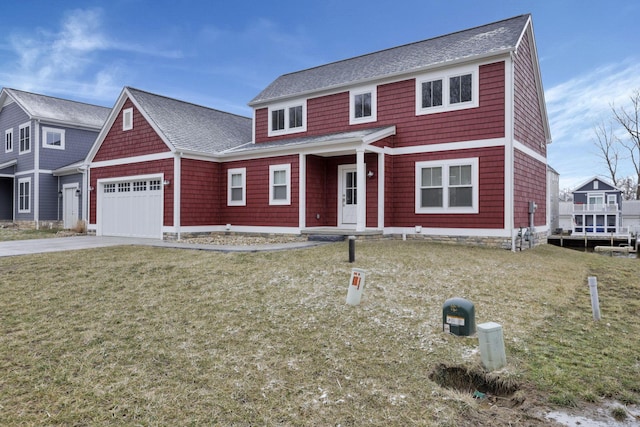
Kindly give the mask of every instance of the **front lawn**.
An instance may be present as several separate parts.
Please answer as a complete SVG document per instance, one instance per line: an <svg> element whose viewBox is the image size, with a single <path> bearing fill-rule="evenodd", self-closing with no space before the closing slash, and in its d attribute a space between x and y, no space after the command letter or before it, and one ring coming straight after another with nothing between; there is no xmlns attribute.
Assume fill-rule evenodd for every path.
<svg viewBox="0 0 640 427"><path fill-rule="evenodd" d="M356 263L349 264L346 241L308 249L267 253L224 253L144 247L123 247L0 258L0 418L5 425L366 425L395 426L418 425L546 425L541 410L548 405L588 405L607 397L628 404L640 400L640 357L636 348L640 331L640 262L544 246L520 253L481 248L433 244L416 241L357 241ZM508 367L484 378L512 386L507 393L474 401L471 389L443 387L432 380L449 368L479 373L478 338L456 337L442 333L442 303L450 297L464 297L475 303L476 323L491 321L503 324ZM366 270L366 284L361 305L355 307L344 304L352 266ZM590 275L598 276L602 321L593 322L587 280Z"/></svg>

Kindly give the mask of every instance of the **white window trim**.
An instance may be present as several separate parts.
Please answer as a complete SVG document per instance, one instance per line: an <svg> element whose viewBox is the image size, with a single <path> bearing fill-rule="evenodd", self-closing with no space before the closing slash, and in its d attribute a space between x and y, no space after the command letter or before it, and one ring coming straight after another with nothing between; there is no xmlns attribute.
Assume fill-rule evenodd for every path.
<svg viewBox="0 0 640 427"><path fill-rule="evenodd" d="M415 167L415 214L421 214L445 213L450 214L479 214L479 163L478 158L463 158L461 159L440 160L430 161L416 162ZM452 166L466 166L471 165L472 189L472 207L448 207L449 169ZM442 167L443 197L443 207L421 207L421 172L423 168L429 168L432 167Z"/></svg>
<svg viewBox="0 0 640 427"><path fill-rule="evenodd" d="M9 129L5 131L5 153L13 152L14 141L13 134L13 129ZM8 135L11 135L11 144L10 149L7 143Z"/></svg>
<svg viewBox="0 0 640 427"><path fill-rule="evenodd" d="M32 199L31 195L32 191L31 179L30 177L28 178L22 178L18 180L18 203L17 205L18 209L18 213L30 213L31 211L31 203ZM27 195L26 193L26 198L28 201L28 209L21 209L20 206L20 200L22 196L21 193L21 184L23 184L24 183L28 183L29 185L28 184L29 190Z"/></svg>
<svg viewBox="0 0 640 427"><path fill-rule="evenodd" d="M133 108L127 108L122 110L122 117L123 131L132 130L133 128ZM128 116L128 121L127 119Z"/></svg>
<svg viewBox="0 0 640 427"><path fill-rule="evenodd" d="M30 125L30 123L26 123L19 126L18 138L19 152L21 154L31 153L31 148L33 143L32 132ZM21 150L20 131L24 128L29 128L29 148L26 150Z"/></svg>
<svg viewBox="0 0 640 427"><path fill-rule="evenodd" d="M268 107L268 135L269 137L305 132L307 129L307 101L306 100L299 100L292 102L277 104ZM302 126L293 128L289 128L289 108L302 106ZM272 130L272 112L284 109L285 113L284 123L285 125L284 129L280 130Z"/></svg>
<svg viewBox="0 0 640 427"><path fill-rule="evenodd" d="M227 204L229 206L246 206L246 168L234 168L228 170L227 179L227 193L228 197ZM239 174L242 176L242 200L232 200L232 175Z"/></svg>
<svg viewBox="0 0 640 427"><path fill-rule="evenodd" d="M53 149L60 150L65 150L65 130L57 128L43 127L42 130L42 144L43 148ZM47 139L46 137L48 132L56 133L60 133L61 137L61 145L59 146L51 145L47 144Z"/></svg>
<svg viewBox="0 0 640 427"><path fill-rule="evenodd" d="M416 78L415 93L415 101L416 115L422 115L473 108L479 107L479 68L476 64L475 66L458 67L422 75ZM449 97L449 78L467 74L472 74L472 101L451 104ZM422 83L433 81L442 80L443 106L430 107L422 108Z"/></svg>
<svg viewBox="0 0 640 427"><path fill-rule="evenodd" d="M291 164L281 164L279 165L269 165L269 205L291 205ZM283 200L279 199L274 199L274 172L285 170L286 199Z"/></svg>
<svg viewBox="0 0 640 427"><path fill-rule="evenodd" d="M377 86L369 86L360 88L349 91L351 92L349 94L350 99L349 118L349 124L351 125L363 123L369 123L377 121ZM355 118L355 97L358 95L366 94L371 93L371 116Z"/></svg>

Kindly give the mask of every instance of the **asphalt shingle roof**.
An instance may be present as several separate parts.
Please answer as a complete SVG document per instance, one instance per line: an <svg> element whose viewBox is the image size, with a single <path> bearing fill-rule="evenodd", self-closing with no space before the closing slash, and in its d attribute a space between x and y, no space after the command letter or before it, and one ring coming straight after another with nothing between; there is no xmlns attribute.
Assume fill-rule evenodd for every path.
<svg viewBox="0 0 640 427"><path fill-rule="evenodd" d="M107 119L111 110L110 108L68 100L27 92L9 88L5 88L6 93L12 97L31 118L55 122L62 124L74 125L96 129L100 129Z"/></svg>
<svg viewBox="0 0 640 427"><path fill-rule="evenodd" d="M246 143L252 140L252 119L245 117L154 94L128 87L126 89L131 97L135 100L166 138L177 150L215 154Z"/></svg>
<svg viewBox="0 0 640 427"><path fill-rule="evenodd" d="M298 96L319 90L336 88L417 71L456 61L507 51L515 50L530 17L529 13L516 17L426 40L384 50L280 76L252 100L249 105L255 105L279 99Z"/></svg>

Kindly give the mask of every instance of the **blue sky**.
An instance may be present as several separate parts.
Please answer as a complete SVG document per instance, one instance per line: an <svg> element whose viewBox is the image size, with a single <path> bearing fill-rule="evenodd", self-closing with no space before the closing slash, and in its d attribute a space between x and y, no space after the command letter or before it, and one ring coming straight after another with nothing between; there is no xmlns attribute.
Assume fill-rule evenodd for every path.
<svg viewBox="0 0 640 427"><path fill-rule="evenodd" d="M14 88L111 107L125 85L250 117L249 101L279 75L399 45L433 37L526 13L532 14L553 141L549 148L549 164L561 173L561 188L571 187L595 175L606 175L604 164L598 157L594 142L593 126L611 117L610 105L622 106L640 86L640 34L637 30L640 2L629 0L429 0L361 1L339 0L307 1L144 1L127 0L58 2L22 0L3 4L3 24L0 30L0 86Z"/></svg>

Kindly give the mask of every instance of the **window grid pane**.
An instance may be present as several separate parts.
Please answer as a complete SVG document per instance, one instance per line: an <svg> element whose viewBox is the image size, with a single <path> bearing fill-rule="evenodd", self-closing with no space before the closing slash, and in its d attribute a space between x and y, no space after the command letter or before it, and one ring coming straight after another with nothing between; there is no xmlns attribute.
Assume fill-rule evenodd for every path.
<svg viewBox="0 0 640 427"><path fill-rule="evenodd" d="M422 107L426 108L438 106L442 106L442 80L437 80L433 81L427 82L422 83Z"/></svg>
<svg viewBox="0 0 640 427"><path fill-rule="evenodd" d="M303 125L302 120L302 106L295 106L297 107L293 107L289 108L289 127L291 128L295 128L300 127Z"/></svg>
<svg viewBox="0 0 640 427"><path fill-rule="evenodd" d="M281 110L276 110L272 111L272 129L273 131L282 130L285 128L284 124L284 109L279 109Z"/></svg>

